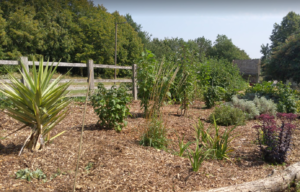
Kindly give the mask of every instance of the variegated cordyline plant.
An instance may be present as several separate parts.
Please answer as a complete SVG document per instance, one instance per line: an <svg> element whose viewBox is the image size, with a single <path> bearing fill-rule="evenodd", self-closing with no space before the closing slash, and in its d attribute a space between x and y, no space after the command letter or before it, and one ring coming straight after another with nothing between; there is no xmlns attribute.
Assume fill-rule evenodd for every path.
<svg viewBox="0 0 300 192"><path fill-rule="evenodd" d="M25 124L18 131L30 126L31 132L25 141L23 146L19 154L20 155L24 147L35 151L44 149L46 143L59 136L64 133L64 131L50 138L50 132L59 122L65 118L69 111L67 106L70 104L70 100L64 99L68 93L67 89L72 82L60 83L62 77L60 76L51 82L52 77L56 70L57 66L49 65L49 61L44 68L42 59L39 63L39 67L38 72L34 63L32 68L32 72L31 76L27 70L20 71L21 74L25 83L20 82L12 73L7 74L12 84L2 85L6 88L0 90L5 95L7 100L11 102L13 106L5 107L4 112L11 117ZM22 68L25 69L23 63L21 63Z"/></svg>

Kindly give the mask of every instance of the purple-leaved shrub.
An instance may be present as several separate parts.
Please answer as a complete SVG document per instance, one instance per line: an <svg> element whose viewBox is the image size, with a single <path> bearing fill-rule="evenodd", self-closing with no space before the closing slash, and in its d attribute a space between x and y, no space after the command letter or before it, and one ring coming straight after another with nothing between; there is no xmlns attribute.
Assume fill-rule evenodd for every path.
<svg viewBox="0 0 300 192"><path fill-rule="evenodd" d="M291 149L290 144L291 146L292 135L293 131L297 126L291 123L296 119L297 115L290 113L277 113L276 116L280 122L279 126L276 122L275 117L267 114L263 114L257 117L263 124L254 126L257 130L257 135L258 135L257 139L259 144L259 146L264 158L267 162L280 164L284 163L287 159L287 152ZM260 133L262 130L263 134Z"/></svg>

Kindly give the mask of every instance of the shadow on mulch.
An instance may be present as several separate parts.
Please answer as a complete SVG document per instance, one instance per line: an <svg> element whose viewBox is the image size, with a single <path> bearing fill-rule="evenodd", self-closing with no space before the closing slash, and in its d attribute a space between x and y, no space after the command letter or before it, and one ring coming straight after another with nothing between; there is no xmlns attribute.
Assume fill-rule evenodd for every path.
<svg viewBox="0 0 300 192"><path fill-rule="evenodd" d="M4 155L7 154L5 155L12 154L18 154L22 147L22 145L16 145L13 143L11 143L7 145L6 146L0 143L0 155Z"/></svg>
<svg viewBox="0 0 300 192"><path fill-rule="evenodd" d="M135 112L131 113L131 114L132 115L127 117L133 119L140 118L144 118L144 113L133 113Z"/></svg>
<svg viewBox="0 0 300 192"><path fill-rule="evenodd" d="M85 131L94 131L96 130L101 131L99 130L104 131L102 130L106 131L110 131L113 129L108 127L102 126L99 124L88 124L90 125L85 125L84 128ZM73 128L76 129L76 130L81 132L82 126L77 126Z"/></svg>
<svg viewBox="0 0 300 192"><path fill-rule="evenodd" d="M234 157L238 159L242 159L242 160L247 162L247 164L241 163L240 161L236 161L235 164L240 167L251 167L260 166L266 163L261 156L261 154L256 152L255 153L251 152L239 152L239 153L234 155Z"/></svg>

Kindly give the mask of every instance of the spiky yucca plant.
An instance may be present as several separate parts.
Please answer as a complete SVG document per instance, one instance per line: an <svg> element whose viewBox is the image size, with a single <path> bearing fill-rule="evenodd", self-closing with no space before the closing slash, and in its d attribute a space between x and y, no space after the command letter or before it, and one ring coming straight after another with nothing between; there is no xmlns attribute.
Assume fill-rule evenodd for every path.
<svg viewBox="0 0 300 192"><path fill-rule="evenodd" d="M43 59L39 63L39 69L37 70L33 61L32 74L31 76L27 70L21 71L20 72L23 78L25 85L10 73L7 75L12 83L7 85L3 84L5 88L0 90L6 97L6 99L12 103L13 106L5 107L5 113L17 120L25 124L20 130L28 126L31 128L31 132L25 141L23 146L19 154L21 154L24 147L34 150L41 150L44 146L44 144L62 134L62 132L51 138L50 137L50 131L67 115L68 111L67 107L71 101L65 99L70 82L59 84L62 77L60 76L50 83L50 81L54 74L57 66L53 67L53 63L50 68L47 61L46 67L43 67ZM22 62L21 64L22 68L25 68Z"/></svg>

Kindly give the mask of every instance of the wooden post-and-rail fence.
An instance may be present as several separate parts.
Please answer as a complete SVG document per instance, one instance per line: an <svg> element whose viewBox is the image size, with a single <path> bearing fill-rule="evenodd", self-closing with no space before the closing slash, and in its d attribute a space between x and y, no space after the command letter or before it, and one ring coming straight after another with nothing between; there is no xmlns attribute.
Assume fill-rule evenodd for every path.
<svg viewBox="0 0 300 192"><path fill-rule="evenodd" d="M113 65L95 64L94 65L93 60L88 60L87 63L73 63L59 62L58 67L87 67L88 74L87 81L83 79L74 80L74 82L81 83L85 83L89 81L88 77L91 77L90 81L90 85L89 89L91 90L95 89L95 83L97 83L102 82L100 83L109 82L127 82L132 83L133 89L132 88L132 93L134 100L137 100L137 79L136 75L137 70L137 66L138 65L134 64L131 66L117 66ZM130 79L94 79L94 68L98 68L117 69L123 69L132 70L132 78ZM25 68L24 70L22 67L22 71L26 70L29 71L29 65L33 65L33 61L28 61L28 57L20 57L19 61L15 60L0 60L0 65L21 65L21 61L24 64ZM81 88L72 88L68 90L82 90L82 86ZM71 81L71 79L62 79L61 82ZM1 82L10 83L10 81L1 80L3 81ZM54 62L53 66L56 66L58 62ZM44 62L43 66L46 66L46 62ZM36 65L38 65L38 62L36 62ZM20 80L24 83L22 79ZM48 62L51 63L52 65L52 62ZM87 87L84 88L87 89ZM92 74L89 73L91 72Z"/></svg>

